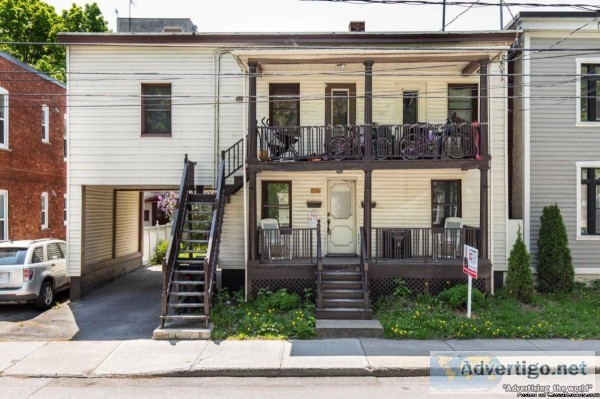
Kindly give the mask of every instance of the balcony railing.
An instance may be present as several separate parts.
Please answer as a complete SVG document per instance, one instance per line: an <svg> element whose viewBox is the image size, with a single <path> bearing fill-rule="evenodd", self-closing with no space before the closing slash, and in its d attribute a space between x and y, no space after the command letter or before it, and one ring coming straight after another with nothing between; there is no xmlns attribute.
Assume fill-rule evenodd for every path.
<svg viewBox="0 0 600 399"><path fill-rule="evenodd" d="M298 260L312 263L316 263L317 257L317 247L316 242L317 232L317 228L282 228L278 229L258 229L260 261L266 262L275 260L282 261L289 261Z"/></svg>
<svg viewBox="0 0 600 399"><path fill-rule="evenodd" d="M466 123L458 124L443 124L373 125L372 130L372 155L374 159L383 160L453 159L479 159L479 132L477 123ZM347 126L301 126L279 127L263 126L258 128L258 156L261 161L338 161L363 159L365 125L349 125Z"/></svg>
<svg viewBox="0 0 600 399"><path fill-rule="evenodd" d="M445 260L458 260L463 258L463 249L465 244L481 250L480 228L472 227L462 228L372 228L372 260L404 260L408 261L420 259Z"/></svg>

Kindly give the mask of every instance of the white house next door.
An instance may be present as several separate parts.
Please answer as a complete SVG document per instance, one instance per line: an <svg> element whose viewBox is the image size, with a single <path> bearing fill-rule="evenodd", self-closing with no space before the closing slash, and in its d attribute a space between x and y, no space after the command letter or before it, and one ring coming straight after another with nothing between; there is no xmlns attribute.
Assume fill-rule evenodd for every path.
<svg viewBox="0 0 600 399"><path fill-rule="evenodd" d="M355 254L356 250L356 230L355 181L332 180L328 182L327 238L327 250L328 254Z"/></svg>

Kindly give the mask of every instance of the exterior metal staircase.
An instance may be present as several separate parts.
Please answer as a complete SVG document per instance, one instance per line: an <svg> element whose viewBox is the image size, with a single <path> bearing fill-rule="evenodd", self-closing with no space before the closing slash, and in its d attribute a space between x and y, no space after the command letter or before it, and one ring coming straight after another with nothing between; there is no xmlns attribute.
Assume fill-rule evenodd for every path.
<svg viewBox="0 0 600 399"><path fill-rule="evenodd" d="M186 153L175 214L167 254L163 262L163 283L160 325L163 329L166 322L179 320L198 322L208 326L216 283L216 275L225 207L230 197L243 187L243 176L233 175L243 167L242 139L227 150L222 152L217 178L217 187L213 190L207 190L203 187L195 186L194 162L189 161Z"/></svg>

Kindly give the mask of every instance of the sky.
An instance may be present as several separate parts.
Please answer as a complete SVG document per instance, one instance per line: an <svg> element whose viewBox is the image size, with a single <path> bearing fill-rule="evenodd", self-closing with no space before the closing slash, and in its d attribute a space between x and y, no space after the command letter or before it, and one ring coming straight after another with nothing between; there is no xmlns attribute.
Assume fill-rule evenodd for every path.
<svg viewBox="0 0 600 399"><path fill-rule="evenodd" d="M297 0L133 0L135 5L131 7L131 17L157 17L190 18L201 32L318 32L347 31L349 21L366 21L366 31L439 31L442 26L442 7L437 5L359 4L305 1ZM491 7L479 8L473 7L448 26L446 30L495 30L500 28L500 18L499 7ZM96 0L109 24L109 29L116 30L116 9L120 17L129 17L129 0ZM94 0L44 0L56 8L58 12L74 3L83 5ZM464 11L466 7L448 6L446 19L447 23ZM580 3L597 4L598 0L565 0L561 3ZM508 23L511 18L508 10L504 7L504 24ZM552 4L555 0L532 0L537 3ZM511 7L513 15L525 8ZM523 2L526 0L506 0L513 2ZM551 10L549 7L540 10Z"/></svg>

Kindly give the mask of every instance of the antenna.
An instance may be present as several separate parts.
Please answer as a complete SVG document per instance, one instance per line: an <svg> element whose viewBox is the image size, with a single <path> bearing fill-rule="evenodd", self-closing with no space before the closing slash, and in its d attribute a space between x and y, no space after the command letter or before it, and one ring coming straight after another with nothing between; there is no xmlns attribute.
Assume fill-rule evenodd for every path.
<svg viewBox="0 0 600 399"><path fill-rule="evenodd" d="M442 31L445 31L446 23L446 0L443 0L443 6L442 23Z"/></svg>
<svg viewBox="0 0 600 399"><path fill-rule="evenodd" d="M136 7L137 9L137 5L136 5L133 0L129 0L129 13L128 18L131 18L131 7L132 5Z"/></svg>
<svg viewBox="0 0 600 399"><path fill-rule="evenodd" d="M503 22L503 0L499 0L499 4L500 20L500 30L502 30L504 25Z"/></svg>
<svg viewBox="0 0 600 399"><path fill-rule="evenodd" d="M114 11L113 11L117 18L119 17L119 13L118 9L115 8Z"/></svg>

